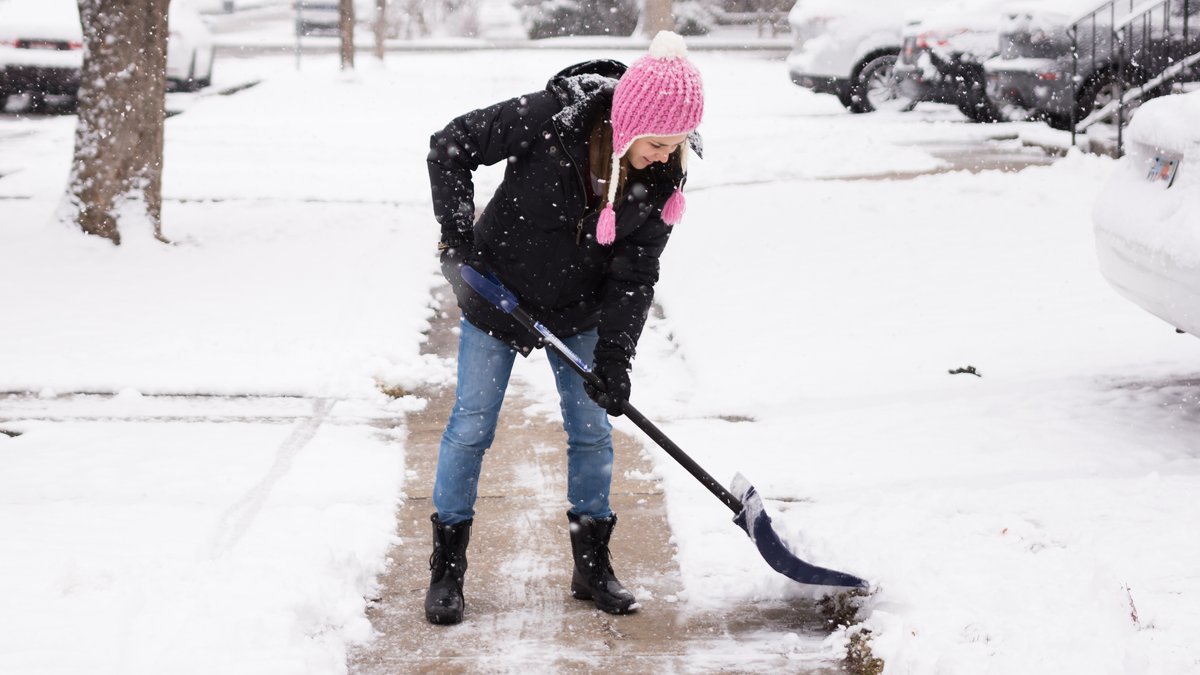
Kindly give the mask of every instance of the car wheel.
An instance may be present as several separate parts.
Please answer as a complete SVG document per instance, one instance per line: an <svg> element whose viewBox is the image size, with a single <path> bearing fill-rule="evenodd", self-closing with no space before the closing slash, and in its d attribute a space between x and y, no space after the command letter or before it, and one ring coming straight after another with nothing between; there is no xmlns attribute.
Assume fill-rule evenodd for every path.
<svg viewBox="0 0 1200 675"><path fill-rule="evenodd" d="M848 110L855 112L859 112L856 108L856 97L853 92L852 88L848 88L844 91L841 91L836 94L838 101Z"/></svg>
<svg viewBox="0 0 1200 675"><path fill-rule="evenodd" d="M198 50L193 49L191 56L187 79L183 83L183 90L189 92L195 92L200 88L197 79L197 68Z"/></svg>
<svg viewBox="0 0 1200 675"><path fill-rule="evenodd" d="M964 98L958 101L957 108L971 121L977 123L994 123L1006 120L997 106L981 90L972 87Z"/></svg>
<svg viewBox="0 0 1200 675"><path fill-rule="evenodd" d="M1080 122L1093 113L1117 99L1121 91L1115 71L1104 71L1092 77L1079 92L1076 99L1076 122ZM1162 90L1153 90L1145 93L1140 99L1135 99L1126 105L1123 114L1124 121L1128 123L1138 107L1147 100L1162 94ZM1115 115L1099 123L1115 125L1117 119ZM1135 75L1134 80L1143 82L1145 78Z"/></svg>
<svg viewBox="0 0 1200 675"><path fill-rule="evenodd" d="M959 79L960 85L955 92L956 106L970 121L977 123L995 123L1003 120L997 105L987 96L984 75L981 67L963 68L963 74Z"/></svg>
<svg viewBox="0 0 1200 675"><path fill-rule="evenodd" d="M855 112L890 111L901 112L911 110L916 104L915 99L905 95L901 92L898 79L893 72L898 54L891 53L874 57L864 65L855 81L857 94L854 98Z"/></svg>
<svg viewBox="0 0 1200 675"><path fill-rule="evenodd" d="M1081 121L1094 112L1102 108L1117 98L1118 94L1118 84L1114 73L1106 71L1097 75L1087 82L1078 95L1076 100L1077 114L1077 119Z"/></svg>
<svg viewBox="0 0 1200 675"><path fill-rule="evenodd" d="M169 83L173 86L174 91L183 92L195 92L206 86L201 79L197 77L197 62L199 55L198 50L193 50L189 66L188 73L184 78L178 80L174 80Z"/></svg>
<svg viewBox="0 0 1200 675"><path fill-rule="evenodd" d="M215 50L210 50L207 60L207 68L203 78L198 79L196 82L198 88L202 89L211 86L212 82L212 77L215 59Z"/></svg>

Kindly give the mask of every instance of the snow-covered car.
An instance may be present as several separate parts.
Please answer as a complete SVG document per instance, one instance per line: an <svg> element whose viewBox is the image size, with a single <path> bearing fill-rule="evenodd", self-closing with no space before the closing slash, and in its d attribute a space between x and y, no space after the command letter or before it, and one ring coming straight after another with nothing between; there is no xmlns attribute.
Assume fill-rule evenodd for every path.
<svg viewBox="0 0 1200 675"><path fill-rule="evenodd" d="M78 89L83 50L82 33L75 0L8 0L0 3L0 105L10 95L25 92L33 92L49 95L72 95Z"/></svg>
<svg viewBox="0 0 1200 675"><path fill-rule="evenodd" d="M920 20L911 22L904 28L901 52L894 70L902 95L915 100L954 104L971 120L979 122L997 121L997 114L986 94L986 79L983 63L997 55L999 48L999 29L1002 1L990 0L967 12L951 11L944 8L932 11Z"/></svg>
<svg viewBox="0 0 1200 675"><path fill-rule="evenodd" d="M1141 106L1127 129L1126 153L1101 193L1093 209L1093 219L1099 268L1105 279L1123 296L1182 331L1200 336L1200 124L1200 92L1154 98Z"/></svg>
<svg viewBox="0 0 1200 675"><path fill-rule="evenodd" d="M840 0L799 0L789 12L788 19L793 36L793 46L786 62L792 82L819 93L834 94L845 107L854 112L868 112L879 109L908 109L914 101L900 94L893 76L893 68L901 48L901 31L909 10L903 4L888 0L859 0L855 2Z"/></svg>
<svg viewBox="0 0 1200 675"><path fill-rule="evenodd" d="M83 57L83 38L76 0L6 0L0 3L0 98L19 93L74 96L78 89ZM196 89L210 84L213 68L213 46L210 33L196 11L183 0L175 0L169 11L169 31L166 77L169 87L177 89Z"/></svg>
<svg viewBox="0 0 1200 675"><path fill-rule="evenodd" d="M211 85L215 53L211 32L195 8L189 3L193 0L176 0L171 3L168 16L169 26L166 72L168 86L178 90L193 91Z"/></svg>

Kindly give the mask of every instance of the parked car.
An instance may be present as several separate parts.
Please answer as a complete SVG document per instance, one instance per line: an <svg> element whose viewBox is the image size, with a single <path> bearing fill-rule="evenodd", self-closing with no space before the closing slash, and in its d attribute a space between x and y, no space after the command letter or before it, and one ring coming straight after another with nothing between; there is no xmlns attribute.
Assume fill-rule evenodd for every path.
<svg viewBox="0 0 1200 675"><path fill-rule="evenodd" d="M1200 91L1154 99L1141 106L1127 129L1126 153L1099 196L1092 213L1099 267L1104 278L1123 296L1180 330L1200 337L1200 124Z"/></svg>
<svg viewBox="0 0 1200 675"><path fill-rule="evenodd" d="M169 89L185 91L195 91L211 85L215 54L212 34L196 9L189 3L193 0L176 0L171 3L168 16L169 22L169 33L166 69L166 77Z"/></svg>
<svg viewBox="0 0 1200 675"><path fill-rule="evenodd" d="M1097 5L1096 0L1060 0L1033 5L1017 5L1003 15L999 53L983 65L988 79L988 94L1006 120L1041 119L1059 129L1069 129L1072 118L1079 122L1114 98L1120 86L1142 84L1158 73L1152 59L1167 62L1200 48L1200 0L1180 0L1167 4L1149 5L1127 0ZM1144 30L1133 30L1124 48L1133 58L1122 82L1117 61L1121 42L1112 38L1114 18L1119 26L1125 18L1150 9ZM1070 27L1077 22L1078 61L1074 64ZM1192 24L1187 44L1179 44L1188 21ZM1182 79L1196 80L1200 73L1193 72ZM1081 20L1097 9L1094 19ZM1149 53L1163 56L1151 59L1144 56ZM1153 16L1155 10L1165 16Z"/></svg>
<svg viewBox="0 0 1200 675"><path fill-rule="evenodd" d="M913 60L921 58L914 48L922 32L937 33L933 41L956 38L946 54L970 52L971 56L987 48L979 46L987 41L985 17L995 11L1003 0L922 0L918 2L896 2L892 0L798 0L788 15L793 35L793 48L787 60L792 82L818 92L835 94L843 105L854 112L869 112L876 109L907 110L920 100L913 95L928 95L930 100L938 100L940 92L922 91L909 84L903 88L895 68L900 59L906 26L928 20L927 28L913 33ZM969 34L958 35L956 22L971 20ZM947 77L954 78L962 74L956 71Z"/></svg>
<svg viewBox="0 0 1200 675"><path fill-rule="evenodd" d="M0 4L0 104L11 95L24 92L35 92L46 95L72 95L78 89L83 50L82 33L74 0L9 0Z"/></svg>
<svg viewBox="0 0 1200 675"><path fill-rule="evenodd" d="M855 2L840 0L799 0L789 13L788 19L793 35L793 48L787 60L788 70L793 83L820 93L833 94L851 112L863 113L881 109L900 110L911 108L915 101L899 92L893 71L901 46L901 31L908 10L891 0L859 0Z"/></svg>
<svg viewBox="0 0 1200 675"><path fill-rule="evenodd" d="M74 96L78 89L83 57L83 38L76 0L6 0L0 3L0 100L17 93L29 93L39 97L48 95ZM195 10L182 1L175 1L170 8L166 79L170 88L191 90L206 86L211 82L213 63L213 48L210 34Z"/></svg>
<svg viewBox="0 0 1200 675"><path fill-rule="evenodd" d="M999 119L996 109L987 96L984 62L998 54L1001 1L983 3L974 12L934 11L917 21L912 21L904 28L902 48L894 72L902 95L919 102L926 101L953 104L970 119L977 122L993 122Z"/></svg>

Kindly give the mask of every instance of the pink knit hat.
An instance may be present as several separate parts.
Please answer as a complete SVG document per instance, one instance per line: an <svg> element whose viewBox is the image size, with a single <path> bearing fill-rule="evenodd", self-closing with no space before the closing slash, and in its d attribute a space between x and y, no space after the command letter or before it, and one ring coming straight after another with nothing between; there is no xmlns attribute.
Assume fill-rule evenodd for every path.
<svg viewBox="0 0 1200 675"><path fill-rule="evenodd" d="M597 242L609 246L615 239L615 214L613 205L620 176L620 160L637 139L648 136L673 136L690 133L699 126L703 113L703 90L700 74L687 58L687 49L682 37L673 32L661 31L653 38L648 54L638 59L620 79L614 91L611 120L613 132L613 157L606 205L601 213L597 226ZM661 212L663 221L672 225L681 221L685 208L685 199L678 185ZM682 164L686 167L687 141L680 148Z"/></svg>

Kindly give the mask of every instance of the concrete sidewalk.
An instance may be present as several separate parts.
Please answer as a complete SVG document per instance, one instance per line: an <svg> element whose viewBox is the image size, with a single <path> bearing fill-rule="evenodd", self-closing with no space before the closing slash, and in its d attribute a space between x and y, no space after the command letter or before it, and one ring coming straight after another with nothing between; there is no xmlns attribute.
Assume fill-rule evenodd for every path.
<svg viewBox="0 0 1200 675"><path fill-rule="evenodd" d="M565 436L560 423L524 413L529 401L515 381L506 401L495 446L489 451L483 474L465 584L466 616L462 625L433 627L424 620L423 600L429 579L431 490L439 440L454 397L451 386L426 392L431 405L407 419L406 499L396 517L401 544L393 550L380 598L367 612L379 635L373 644L351 656L351 672L359 674L493 672L632 672L841 673L841 665L820 652L825 633L824 621L811 606L746 606L720 615L691 611L684 600L662 493L638 442L618 434L612 502L619 519L611 547L616 574L640 599L642 611L628 616L610 616L568 595L572 565L565 513ZM454 356L458 310L445 306L425 348L440 355Z"/></svg>

